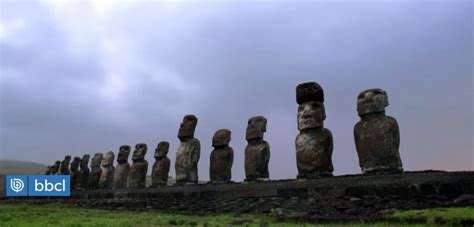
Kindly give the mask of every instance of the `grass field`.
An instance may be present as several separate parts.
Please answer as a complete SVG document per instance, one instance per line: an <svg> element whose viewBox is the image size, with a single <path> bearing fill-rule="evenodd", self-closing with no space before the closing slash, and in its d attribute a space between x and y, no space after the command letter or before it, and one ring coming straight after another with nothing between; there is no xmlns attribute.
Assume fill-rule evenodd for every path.
<svg viewBox="0 0 474 227"><path fill-rule="evenodd" d="M269 217L249 215L241 215L237 216L229 215L197 215L165 214L154 211L144 212L122 211L115 211L94 209L74 208L59 204L42 205L15 204L2 202L0 205L0 226L113 226L151 226L164 225L168 226L172 225L189 226L225 226L232 225L255 226L322 226L347 224L351 226L364 226L368 225L381 226L405 225L408 223L403 220L413 220L413 218L424 218L426 224L443 223L450 225L453 224L459 224L461 220L469 220L474 221L474 207L404 211L395 212L391 218L397 220L397 222L384 221L375 223L353 222L313 223L282 221ZM421 226L424 224L416 224Z"/></svg>

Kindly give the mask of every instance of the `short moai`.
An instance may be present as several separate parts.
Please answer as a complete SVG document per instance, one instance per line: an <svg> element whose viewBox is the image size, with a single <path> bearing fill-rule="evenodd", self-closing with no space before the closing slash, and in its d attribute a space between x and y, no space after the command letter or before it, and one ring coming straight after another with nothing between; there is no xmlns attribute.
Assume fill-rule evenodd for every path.
<svg viewBox="0 0 474 227"><path fill-rule="evenodd" d="M53 166L49 165L48 165L46 170L45 171L45 175L52 175L52 170Z"/></svg>
<svg viewBox="0 0 474 227"><path fill-rule="evenodd" d="M246 131L246 140L249 142L245 149L245 171L246 177L245 181L264 181L269 179L269 173L268 166L270 158L270 148L268 142L262 139L266 131L267 119L262 116L257 116L249 119Z"/></svg>
<svg viewBox="0 0 474 227"><path fill-rule="evenodd" d="M100 165L102 161L103 157L103 154L101 153L95 153L91 160L89 177L88 178L87 188L92 189L96 189L100 186L98 185L101 174L101 169Z"/></svg>
<svg viewBox="0 0 474 227"><path fill-rule="evenodd" d="M70 155L66 155L63 161L61 162L59 170L59 175L70 175L69 164L70 166L71 157Z"/></svg>
<svg viewBox="0 0 474 227"><path fill-rule="evenodd" d="M114 183L113 188L117 189L126 188L127 188L127 181L130 168L130 164L128 162L129 155L131 150L131 147L127 145L124 145L120 146L119 151L117 158L117 163L118 163L115 169L114 179Z"/></svg>
<svg viewBox="0 0 474 227"><path fill-rule="evenodd" d="M81 161L81 158L79 157L74 157L70 165L70 182L71 188L72 190L76 190L78 185L79 171L79 165Z"/></svg>
<svg viewBox="0 0 474 227"><path fill-rule="evenodd" d="M170 160L167 156L169 149L169 143L165 141L161 141L157 146L154 156L155 158L155 163L153 164L152 171L152 187L164 186L167 185L168 178L170 167Z"/></svg>
<svg viewBox="0 0 474 227"><path fill-rule="evenodd" d="M55 162L51 169L51 175L57 175L59 174L59 170L61 162L59 160L55 161Z"/></svg>
<svg viewBox="0 0 474 227"><path fill-rule="evenodd" d="M101 173L99 181L99 188L102 189L112 189L113 185L114 172L115 168L114 169L113 163L115 158L115 154L111 151L107 151L109 152L106 152L102 160L101 165Z"/></svg>
<svg viewBox="0 0 474 227"><path fill-rule="evenodd" d="M148 163L145 159L145 156L147 152L147 145L143 143L140 143L135 146L135 149L132 156L132 160L133 162L128 175L128 188L144 188L146 185L146 176L148 168Z"/></svg>
<svg viewBox="0 0 474 227"><path fill-rule="evenodd" d="M88 179L90 171L89 167L88 167L90 156L91 155L85 154L82 158L79 167L80 167L78 177L76 190L83 190L87 188Z"/></svg>
<svg viewBox="0 0 474 227"><path fill-rule="evenodd" d="M403 172L402 164L399 152L400 137L398 124L395 118L385 115L385 107L389 105L387 93L381 89L370 89L360 93L357 99L357 112L361 119L354 127L354 135L356 147L359 159L359 163L362 173L366 174L371 173L396 173Z"/></svg>
<svg viewBox="0 0 474 227"><path fill-rule="evenodd" d="M185 184L198 184L198 162L200 158L200 141L194 137L195 130L198 120L194 115L186 115L183 119L179 129L178 136L181 142L176 154L175 168L176 174L176 184L180 185Z"/></svg>
<svg viewBox="0 0 474 227"><path fill-rule="evenodd" d="M231 139L231 131L227 129L219 129L214 135L212 141L212 145L215 149L211 152L210 161L210 183L227 183L231 182L232 175L231 172L234 156L233 148L228 145Z"/></svg>
<svg viewBox="0 0 474 227"><path fill-rule="evenodd" d="M324 127L323 123L326 117L324 102L324 92L320 85L314 82L310 82L299 84L296 88L296 98L298 105L297 124L299 132L295 141L297 166L298 172L297 179L311 179L323 177L332 176L333 168L332 160L333 144L333 139L331 131Z"/></svg>

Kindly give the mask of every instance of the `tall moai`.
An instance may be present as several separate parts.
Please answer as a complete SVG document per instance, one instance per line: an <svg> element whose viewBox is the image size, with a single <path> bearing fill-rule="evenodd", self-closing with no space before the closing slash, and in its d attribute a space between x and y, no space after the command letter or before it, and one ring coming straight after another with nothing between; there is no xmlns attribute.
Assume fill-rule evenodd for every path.
<svg viewBox="0 0 474 227"><path fill-rule="evenodd" d="M98 185L101 173L101 169L100 165L102 161L103 157L103 154L101 153L95 153L91 160L90 168L91 168L88 179L87 188L92 189L97 189L99 185Z"/></svg>
<svg viewBox="0 0 474 227"><path fill-rule="evenodd" d="M231 131L227 129L219 129L214 135L212 141L212 145L215 149L211 152L210 161L210 183L226 183L231 182L232 175L231 172L234 156L233 148L228 145L231 139Z"/></svg>
<svg viewBox="0 0 474 227"><path fill-rule="evenodd" d="M99 188L102 189L112 189L113 185L114 173L115 167L114 169L113 163L115 158L115 154L111 151L107 151L109 152L106 152L102 160L101 165L101 172L99 182Z"/></svg>
<svg viewBox="0 0 474 227"><path fill-rule="evenodd" d="M51 175L57 175L59 174L59 170L61 162L59 160L55 161L55 162L51 169Z"/></svg>
<svg viewBox="0 0 474 227"><path fill-rule="evenodd" d="M70 155L66 155L63 161L61 162L59 170L59 175L70 175L69 164L70 166L71 157Z"/></svg>
<svg viewBox="0 0 474 227"><path fill-rule="evenodd" d="M169 143L165 141L161 141L157 146L154 156L155 158L155 163L153 164L152 171L152 187L156 187L160 186L167 185L169 172L170 168L170 160L167 156L169 149Z"/></svg>
<svg viewBox="0 0 474 227"><path fill-rule="evenodd" d="M354 127L354 135L356 147L359 159L359 164L363 173L392 173L403 172L402 164L399 153L399 149L400 139L398 123L393 117L385 115L385 107L389 105L387 93L381 89L369 89L360 93L357 99L357 112L361 119Z"/></svg>
<svg viewBox="0 0 474 227"><path fill-rule="evenodd" d="M178 136L181 142L176 155L175 169L176 173L176 184L198 184L198 162L200 158L200 141L194 137L195 130L198 120L194 115L186 115L183 119L179 129Z"/></svg>
<svg viewBox="0 0 474 227"><path fill-rule="evenodd" d="M70 165L70 181L71 189L76 190L78 185L79 167L80 161L81 163L81 158L76 156L77 157L74 157Z"/></svg>
<svg viewBox="0 0 474 227"><path fill-rule="evenodd" d="M269 179L269 172L268 167L270 156L270 149L269 145L267 141L263 140L264 134L266 131L267 119L262 116L257 116L249 119L246 131L246 140L249 142L245 149L245 171L246 177L245 181L260 181Z"/></svg>
<svg viewBox="0 0 474 227"><path fill-rule="evenodd" d="M135 146L135 149L132 156L132 160L133 162L128 175L128 188L144 188L146 184L146 176L148 168L148 163L145 159L145 156L147 152L147 145L143 143L140 143Z"/></svg>
<svg viewBox="0 0 474 227"><path fill-rule="evenodd" d="M85 154L82 158L80 164L80 166L77 183L77 188L75 189L82 190L83 190L87 188L88 179L90 171L89 167L88 167L90 156L91 155Z"/></svg>
<svg viewBox="0 0 474 227"><path fill-rule="evenodd" d="M120 146L119 151L117 158L117 165L115 169L114 179L114 183L113 188L117 189L126 188L127 186L127 181L130 168L130 164L128 162L129 155L131 150L131 147L127 145L124 145Z"/></svg>
<svg viewBox="0 0 474 227"><path fill-rule="evenodd" d="M323 123L326 117L324 102L324 92L320 85L314 82L310 82L299 84L296 88L296 98L298 105L297 124L299 132L295 141L297 166L298 172L297 179L311 179L329 176L332 176L333 168L332 160L333 144L333 139L331 131L325 127Z"/></svg>

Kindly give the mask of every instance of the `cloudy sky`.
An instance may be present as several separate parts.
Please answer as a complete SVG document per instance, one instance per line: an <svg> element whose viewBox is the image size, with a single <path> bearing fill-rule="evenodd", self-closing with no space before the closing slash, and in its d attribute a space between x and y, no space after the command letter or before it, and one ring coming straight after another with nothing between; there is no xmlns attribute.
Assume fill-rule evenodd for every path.
<svg viewBox="0 0 474 227"><path fill-rule="evenodd" d="M297 174L294 141L297 134L295 88L298 83L316 81L325 89L327 118L324 126L332 131L334 138L333 161L336 175L360 173L353 138L353 126L359 119L356 112L356 97L361 90L378 87L387 90L390 103L386 113L398 119L401 132L400 154L406 170L436 169L449 170L474 170L473 143L473 1L262 1L114 1L0 1L0 91L1 99L0 158L33 161L48 164L69 154L75 156L112 150L116 152L121 144L148 143L147 159L152 166L155 146L162 140L170 141L169 156L173 163L178 145L177 132L184 114L195 114L199 120L195 135L201 142L200 179L209 179L208 170L212 136L217 129L227 128L232 131L231 145L234 149L233 179L244 179L245 130L248 118L259 115L267 116L268 124L265 138L271 146L270 177L274 179L294 178ZM169 174L174 175L173 165Z"/></svg>

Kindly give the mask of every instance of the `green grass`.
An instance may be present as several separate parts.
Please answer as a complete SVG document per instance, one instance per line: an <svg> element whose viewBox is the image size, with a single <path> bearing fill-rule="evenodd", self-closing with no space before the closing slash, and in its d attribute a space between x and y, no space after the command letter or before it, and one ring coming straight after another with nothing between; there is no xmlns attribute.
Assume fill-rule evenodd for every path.
<svg viewBox="0 0 474 227"><path fill-rule="evenodd" d="M140 212L117 210L111 210L89 209L72 207L61 204L35 205L4 202L0 204L0 226L76 226L152 226L163 225L168 226L172 225L187 226L223 226L232 225L255 226L327 226L333 224L339 225L344 224L352 226L365 226L369 224L376 226L392 226L396 224L404 226L408 223L403 221L421 217L428 221L426 224L440 223L441 218L447 224L456 224L463 220L474 220L474 207L421 210L403 211L396 211L390 219L398 222L381 221L376 223L356 222L344 222L336 221L329 223L310 223L278 220L270 217L251 215L239 215L239 216L220 214L221 215L191 215L160 213L156 211Z"/></svg>

